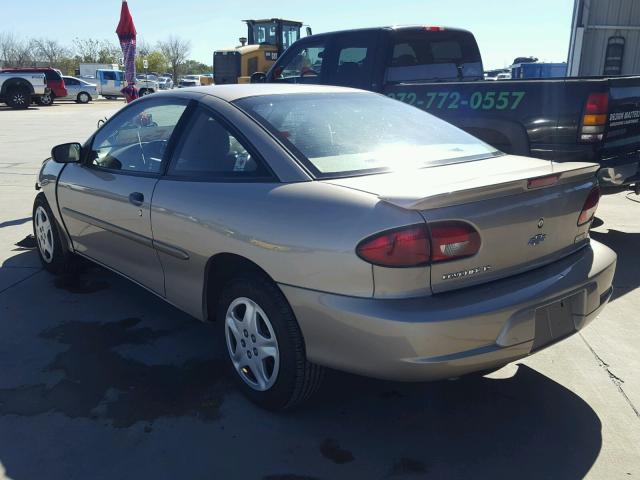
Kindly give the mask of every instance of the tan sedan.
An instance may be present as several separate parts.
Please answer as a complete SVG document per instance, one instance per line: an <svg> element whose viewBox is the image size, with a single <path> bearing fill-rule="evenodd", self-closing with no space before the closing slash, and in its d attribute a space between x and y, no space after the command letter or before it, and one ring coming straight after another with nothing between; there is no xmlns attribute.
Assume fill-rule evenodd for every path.
<svg viewBox="0 0 640 480"><path fill-rule="evenodd" d="M119 273L195 317L217 323L230 368L246 396L270 409L290 408L308 397L320 384L325 366L393 380L422 381L496 369L575 333L595 317L610 298L616 257L610 249L589 239L589 229L599 198L594 165L583 163L552 164L548 161L505 155L455 127L420 110L372 93L333 87L282 85L234 85L175 90L137 100L119 111L85 143L58 145L41 169L33 218L42 264L55 274L72 268L74 257L82 256Z"/></svg>

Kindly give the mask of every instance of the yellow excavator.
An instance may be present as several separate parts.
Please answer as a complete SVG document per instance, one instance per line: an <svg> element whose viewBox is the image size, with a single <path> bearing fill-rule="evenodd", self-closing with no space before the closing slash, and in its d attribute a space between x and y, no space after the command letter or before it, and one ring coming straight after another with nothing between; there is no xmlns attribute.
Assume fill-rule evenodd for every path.
<svg viewBox="0 0 640 480"><path fill-rule="evenodd" d="M213 56L214 76L215 84L249 83L253 74L261 72L265 73L288 47L300 38L300 30L303 25L302 22L274 18L258 20L243 20L247 25L248 35L239 39L241 45L232 49L220 50L215 51ZM307 35L311 35L311 29L307 26Z"/></svg>

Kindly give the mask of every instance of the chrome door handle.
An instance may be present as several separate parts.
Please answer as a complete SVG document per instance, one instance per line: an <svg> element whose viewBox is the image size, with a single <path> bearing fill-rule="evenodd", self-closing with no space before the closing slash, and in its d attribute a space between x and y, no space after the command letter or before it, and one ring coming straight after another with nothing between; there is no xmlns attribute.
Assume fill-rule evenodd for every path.
<svg viewBox="0 0 640 480"><path fill-rule="evenodd" d="M133 205L140 206L144 203L144 196L142 193L138 192L134 192L129 195L129 202L133 204Z"/></svg>

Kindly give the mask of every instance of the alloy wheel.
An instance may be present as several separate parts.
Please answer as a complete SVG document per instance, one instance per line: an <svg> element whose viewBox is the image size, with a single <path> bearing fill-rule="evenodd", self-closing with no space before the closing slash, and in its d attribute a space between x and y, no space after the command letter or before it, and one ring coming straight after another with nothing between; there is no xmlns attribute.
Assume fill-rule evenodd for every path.
<svg viewBox="0 0 640 480"><path fill-rule="evenodd" d="M228 351L234 367L241 379L254 390L265 391L271 388L277 380L280 358L278 344L274 329L266 314L257 303L246 297L235 298L228 307L225 319L225 335Z"/></svg>
<svg viewBox="0 0 640 480"><path fill-rule="evenodd" d="M50 263L53 261L54 247L54 243L51 220L50 220L46 211L41 205L36 210L34 221L38 247L42 257L46 263Z"/></svg>
<svg viewBox="0 0 640 480"><path fill-rule="evenodd" d="M18 105L24 105L26 102L26 97L23 92L18 92L14 94L13 95L13 102Z"/></svg>

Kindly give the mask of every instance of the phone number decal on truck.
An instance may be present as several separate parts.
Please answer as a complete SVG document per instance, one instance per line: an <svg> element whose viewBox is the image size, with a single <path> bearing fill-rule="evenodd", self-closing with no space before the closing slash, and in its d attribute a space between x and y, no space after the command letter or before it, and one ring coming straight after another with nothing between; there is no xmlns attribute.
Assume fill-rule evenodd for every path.
<svg viewBox="0 0 640 480"><path fill-rule="evenodd" d="M392 92L387 94L387 96L426 110L432 109L453 110L466 107L469 107L474 110L516 110L522 102L526 94L524 91L505 91L501 92L489 91L485 92L475 91L467 98L455 91L418 93L417 92Z"/></svg>

